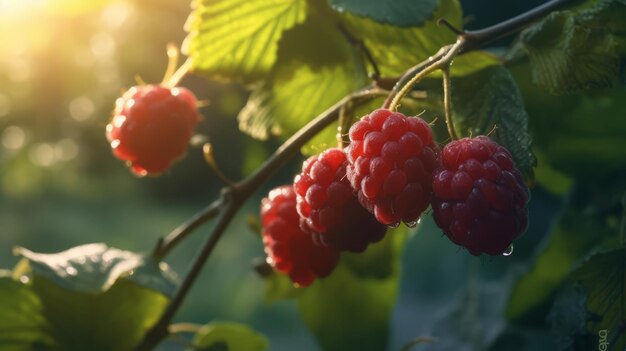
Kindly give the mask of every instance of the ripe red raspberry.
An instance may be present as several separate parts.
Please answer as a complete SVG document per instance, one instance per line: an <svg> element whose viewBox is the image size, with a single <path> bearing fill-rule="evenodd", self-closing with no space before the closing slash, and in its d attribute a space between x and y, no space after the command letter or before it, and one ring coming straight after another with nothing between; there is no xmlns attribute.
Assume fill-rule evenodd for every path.
<svg viewBox="0 0 626 351"><path fill-rule="evenodd" d="M300 216L301 228L312 235L314 242L320 245L338 248L343 251L360 252L364 251L368 244L380 241L384 237L387 227L377 222L375 218L360 205L350 186L346 177L347 157L343 150L335 148L331 148L316 156L310 157L303 165L302 173L296 177L294 185L297 195L297 209Z"/></svg>
<svg viewBox="0 0 626 351"><path fill-rule="evenodd" d="M175 161L181 158L186 151L189 140L199 120L199 116L196 106L196 99L190 91L184 88L169 88L158 85L134 86L117 99L113 117L106 127L106 135L115 156L120 159L127 162L132 172L139 176L150 174L154 175L163 172Z"/></svg>
<svg viewBox="0 0 626 351"><path fill-rule="evenodd" d="M527 210L528 192L520 172L514 165L511 155L507 150L486 136L480 136L475 138L466 138L454 141L445 146L442 153L442 167L436 170L433 177L433 187L434 193L432 205L436 223L453 242L464 247L473 255L484 253L491 255L498 255L504 253L515 238L524 232L527 226Z"/></svg>
<svg viewBox="0 0 626 351"><path fill-rule="evenodd" d="M347 176L352 186L357 192L360 203L377 217L378 222L388 225L397 225L402 220L410 226L414 226L422 212L428 207L431 195L431 176L438 163L437 158L438 148L433 141L431 129L425 121L417 117L408 118L400 112L392 112L386 109L379 109L363 117L350 128L349 135L351 142L346 151L349 161Z"/></svg>
<svg viewBox="0 0 626 351"><path fill-rule="evenodd" d="M314 244L309 234L302 231L299 225L299 218L296 209L296 195L292 185L285 185L274 189L270 192L268 197L263 199L261 203L261 216L263 227L262 235L268 263L277 270L288 274L295 284L302 287L310 285L316 277L324 277L330 274L339 262L339 252L335 248L325 247L320 247Z"/></svg>

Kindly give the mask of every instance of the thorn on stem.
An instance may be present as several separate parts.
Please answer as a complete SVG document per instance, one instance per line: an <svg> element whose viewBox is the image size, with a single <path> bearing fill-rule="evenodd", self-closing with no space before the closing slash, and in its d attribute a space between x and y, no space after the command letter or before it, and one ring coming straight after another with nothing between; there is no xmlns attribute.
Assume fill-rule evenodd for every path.
<svg viewBox="0 0 626 351"><path fill-rule="evenodd" d="M457 35L461 35L464 33L453 25L444 18L439 18L437 21L437 25L441 26L442 24Z"/></svg>

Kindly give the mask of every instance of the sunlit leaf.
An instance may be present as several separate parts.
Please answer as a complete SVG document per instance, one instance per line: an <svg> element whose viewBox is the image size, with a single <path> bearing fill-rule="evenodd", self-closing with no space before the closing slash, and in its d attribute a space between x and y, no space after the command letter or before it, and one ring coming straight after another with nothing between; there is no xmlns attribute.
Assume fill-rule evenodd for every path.
<svg viewBox="0 0 626 351"><path fill-rule="evenodd" d="M212 322L202 327L194 337L193 344L196 350L207 351L217 350L238 351L263 351L268 349L269 343L266 337L244 324L228 322Z"/></svg>
<svg viewBox="0 0 626 351"><path fill-rule="evenodd" d="M278 43L284 31L305 20L306 12L306 0L193 0L193 10L186 27L189 34L183 49L191 56L193 70L207 74L211 78L230 81L235 80L249 83L264 78L275 64L277 56Z"/></svg>
<svg viewBox="0 0 626 351"><path fill-rule="evenodd" d="M270 135L280 135L288 137L316 116L337 102L347 94L365 85L365 73L360 59L346 40L341 37L331 22L324 19L312 19L286 33L280 45L280 58L269 82L258 87L251 95L247 104L238 116L240 129L257 138L266 138ZM334 144L334 132L328 142ZM321 145L318 151L330 145ZM336 130L336 125L328 128Z"/></svg>
<svg viewBox="0 0 626 351"><path fill-rule="evenodd" d="M346 11L359 16L370 18L378 22L390 24L402 27L414 26L418 26L431 17L437 6L437 0L423 0L419 1L407 0L390 0L386 1L370 0L330 0L331 4L337 11L342 12Z"/></svg>

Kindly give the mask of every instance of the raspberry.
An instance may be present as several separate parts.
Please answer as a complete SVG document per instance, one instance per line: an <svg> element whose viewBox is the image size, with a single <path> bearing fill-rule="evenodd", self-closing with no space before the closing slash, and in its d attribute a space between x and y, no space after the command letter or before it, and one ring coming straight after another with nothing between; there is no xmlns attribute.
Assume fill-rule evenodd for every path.
<svg viewBox="0 0 626 351"><path fill-rule="evenodd" d="M184 88L169 88L157 85L134 86L117 99L113 117L106 127L106 135L115 156L120 159L127 162L132 172L139 176L144 176L148 174L156 175L169 168L172 163L182 157L186 151L188 143L195 127L199 121L199 117L196 107L196 99L190 91Z"/></svg>
<svg viewBox="0 0 626 351"><path fill-rule="evenodd" d="M348 158L347 176L352 186L357 192L360 204L374 214L380 223L395 226L402 220L410 226L414 226L422 212L428 207L431 195L431 174L438 164L437 158L438 147L434 144L431 129L425 121L417 117L408 118L400 112L392 112L386 109L379 109L363 117L350 128L349 135L351 142L346 151Z"/></svg>
<svg viewBox="0 0 626 351"><path fill-rule="evenodd" d="M445 146L442 153L442 167L436 170L433 177L433 186L434 194L432 204L436 223L453 242L464 247L473 255L487 254L492 255L501 255L519 235L524 232L527 226L527 212L528 192L520 172L514 165L511 155L506 149L484 135L473 138L466 138L454 141Z"/></svg>
<svg viewBox="0 0 626 351"><path fill-rule="evenodd" d="M299 218L296 209L296 195L291 185L285 185L271 190L269 196L261 201L261 217L264 229L262 235L268 263L277 270L288 274L295 284L302 287L310 285L316 277L324 277L329 275L339 262L339 252L335 248L325 247L320 247L314 244L309 234L302 231L299 226Z"/></svg>
<svg viewBox="0 0 626 351"><path fill-rule="evenodd" d="M300 216L300 224L302 229L311 234L315 243L324 246L335 247L342 251L360 252L364 251L368 244L380 241L384 236L387 228L376 221L374 217L361 206L353 193L346 176L347 159L343 149L331 148L318 155L310 157L303 165L302 173L296 177L294 185L297 195L297 209Z"/></svg>

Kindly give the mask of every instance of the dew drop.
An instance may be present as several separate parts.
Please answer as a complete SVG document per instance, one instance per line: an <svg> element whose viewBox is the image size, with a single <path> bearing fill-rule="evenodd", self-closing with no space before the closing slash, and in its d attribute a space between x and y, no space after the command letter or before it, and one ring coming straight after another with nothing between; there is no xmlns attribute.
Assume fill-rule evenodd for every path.
<svg viewBox="0 0 626 351"><path fill-rule="evenodd" d="M511 245L501 254L504 256L511 256L514 250L514 246L512 245Z"/></svg>
<svg viewBox="0 0 626 351"><path fill-rule="evenodd" d="M418 219L413 221L407 222L406 221L406 225L410 228L414 228L418 226L417 225L420 223L421 219L422 218L418 218Z"/></svg>
<svg viewBox="0 0 626 351"><path fill-rule="evenodd" d="M398 228L400 224L400 222L396 222L396 223L389 224L388 227L392 229Z"/></svg>

